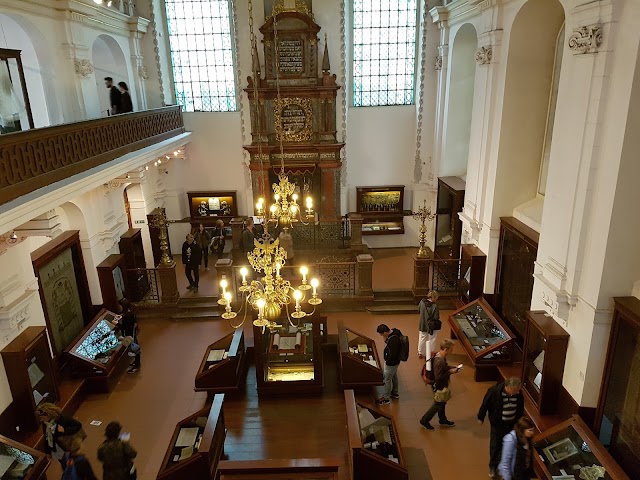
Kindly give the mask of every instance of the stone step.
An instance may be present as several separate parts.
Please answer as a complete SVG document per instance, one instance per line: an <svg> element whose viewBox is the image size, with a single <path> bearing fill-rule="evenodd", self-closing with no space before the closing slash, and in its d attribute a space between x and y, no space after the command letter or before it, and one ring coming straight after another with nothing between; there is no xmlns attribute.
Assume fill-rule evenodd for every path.
<svg viewBox="0 0 640 480"><path fill-rule="evenodd" d="M378 291L374 291L374 297L376 300L386 298L409 298L413 301L413 295L411 290L401 289L388 289L390 290Z"/></svg>
<svg viewBox="0 0 640 480"><path fill-rule="evenodd" d="M181 301L177 308L181 311L188 310L213 309L217 309L221 307L217 302L217 300L212 300L210 301L205 301L196 303L194 302L185 303Z"/></svg>
<svg viewBox="0 0 640 480"><path fill-rule="evenodd" d="M395 304L414 304L416 303L412 297L396 296L391 297L384 297L380 298L374 297L374 305Z"/></svg>
<svg viewBox="0 0 640 480"><path fill-rule="evenodd" d="M171 320L211 320L220 318L222 312L216 311L196 311L188 310L190 311L178 312L170 316Z"/></svg>
<svg viewBox="0 0 640 480"><path fill-rule="evenodd" d="M180 298L180 307L187 305L197 305L210 302L216 303L218 299L218 296L198 295L200 294L192 296L191 295Z"/></svg>
<svg viewBox="0 0 640 480"><path fill-rule="evenodd" d="M372 314L388 315L395 314L418 314L418 305L400 304L375 304L370 306L364 307L366 311Z"/></svg>

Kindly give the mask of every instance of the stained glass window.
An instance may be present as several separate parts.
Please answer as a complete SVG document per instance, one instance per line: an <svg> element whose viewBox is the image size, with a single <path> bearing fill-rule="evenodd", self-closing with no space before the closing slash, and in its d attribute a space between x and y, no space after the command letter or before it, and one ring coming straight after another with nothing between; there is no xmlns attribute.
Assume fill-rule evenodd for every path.
<svg viewBox="0 0 640 480"><path fill-rule="evenodd" d="M216 112L237 111L237 98L234 74L234 66L231 17L229 0L165 0L176 100L187 112L200 111Z"/></svg>
<svg viewBox="0 0 640 480"><path fill-rule="evenodd" d="M416 47L417 0L353 0L353 84L354 106L408 105L414 103L414 86Z"/></svg>

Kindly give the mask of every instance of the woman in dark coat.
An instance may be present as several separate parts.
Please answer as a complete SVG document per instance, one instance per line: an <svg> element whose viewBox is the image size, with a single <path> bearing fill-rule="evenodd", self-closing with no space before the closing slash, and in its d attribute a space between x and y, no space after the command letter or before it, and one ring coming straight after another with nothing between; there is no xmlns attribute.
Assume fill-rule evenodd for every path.
<svg viewBox="0 0 640 480"><path fill-rule="evenodd" d="M133 459L136 457L137 453L130 445L128 441L124 441L120 439L121 425L117 422L111 422L106 426L105 433L106 440L98 447L98 459L103 463L103 480L130 480L130 472L133 467Z"/></svg>
<svg viewBox="0 0 640 480"><path fill-rule="evenodd" d="M40 404L36 412L42 422L43 430L45 441L45 453L49 454L54 458L58 460L64 468L64 462L63 457L66 452L74 452L78 450L86 435L83 429L81 422L69 416L63 415L62 410L54 404L44 402Z"/></svg>
<svg viewBox="0 0 640 480"><path fill-rule="evenodd" d="M133 108L132 101L127 84L124 82L118 82L118 86L121 93L120 109L119 109L118 113L124 113L133 112Z"/></svg>

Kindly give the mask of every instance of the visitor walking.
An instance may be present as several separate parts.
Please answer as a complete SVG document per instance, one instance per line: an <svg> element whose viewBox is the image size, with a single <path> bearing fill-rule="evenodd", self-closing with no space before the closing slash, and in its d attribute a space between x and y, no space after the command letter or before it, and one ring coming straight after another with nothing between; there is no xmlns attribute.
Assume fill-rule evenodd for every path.
<svg viewBox="0 0 640 480"><path fill-rule="evenodd" d="M218 259L222 258L223 253L225 245L225 237L224 224L223 220L219 219L216 222L216 224L211 236L210 249L212 254L216 254Z"/></svg>
<svg viewBox="0 0 640 480"><path fill-rule="evenodd" d="M442 324L439 315L439 310L436 302L439 296L436 291L432 290L428 292L427 297L422 299L419 304L419 313L420 317L419 330L418 355L420 359L429 358L436 352L437 331L441 330ZM427 368L430 369L430 363Z"/></svg>
<svg viewBox="0 0 640 480"><path fill-rule="evenodd" d="M391 329L385 324L380 324L377 328L377 333L383 337L385 341L384 356L384 365L383 374L384 390L382 396L375 402L379 405L385 405L390 403L390 398L399 399L397 370L401 361L402 337L401 331L395 328Z"/></svg>
<svg viewBox="0 0 640 480"><path fill-rule="evenodd" d="M105 77L104 79L106 88L110 90L110 107L111 105L110 114L115 115L120 113L121 103L121 99L122 95L120 91L113 83L113 77Z"/></svg>
<svg viewBox="0 0 640 480"><path fill-rule="evenodd" d="M192 231L196 243L200 249L202 253L201 257L204 261L205 270L209 272L208 263L208 258L209 246L211 242L211 238L209 234L205 229L203 224L199 223L197 228ZM200 268L200 261L197 267Z"/></svg>
<svg viewBox="0 0 640 480"><path fill-rule="evenodd" d="M521 417L514 426L514 429L504 436L502 442L501 459L498 466L498 473L502 480L529 480L536 477L533 468L533 444L532 439L535 433L534 423L528 417Z"/></svg>
<svg viewBox="0 0 640 480"><path fill-rule="evenodd" d="M61 409L54 404L45 402L39 405L36 412L42 423L45 443L44 442L45 453L49 454L60 462L63 469L65 465L64 456L67 453L78 450L86 435L81 422L72 417L63 414Z"/></svg>
<svg viewBox="0 0 640 480"><path fill-rule="evenodd" d="M201 250L195 242L193 234L188 234L182 248L182 262L185 267L185 275L189 283L188 289L192 290L196 293L198 292L199 278L199 268L201 257Z"/></svg>
<svg viewBox="0 0 640 480"><path fill-rule="evenodd" d="M127 84L124 82L119 82L118 84L119 90L121 94L120 108L118 113L126 113L133 112L133 106L132 101Z"/></svg>
<svg viewBox="0 0 640 480"><path fill-rule="evenodd" d="M128 440L128 435L121 437L121 426L119 422L113 421L105 427L105 441L99 446L97 454L98 458L103 465L103 480L130 480L135 470L133 461L137 454L136 450L131 446Z"/></svg>

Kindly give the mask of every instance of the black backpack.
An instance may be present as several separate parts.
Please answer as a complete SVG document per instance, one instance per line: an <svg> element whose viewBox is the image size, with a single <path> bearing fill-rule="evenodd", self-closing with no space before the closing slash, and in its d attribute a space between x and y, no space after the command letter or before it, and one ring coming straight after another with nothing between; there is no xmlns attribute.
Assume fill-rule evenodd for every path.
<svg viewBox="0 0 640 480"><path fill-rule="evenodd" d="M410 348L409 341L409 337L405 335L400 335L400 360L403 361L407 361L409 357Z"/></svg>

